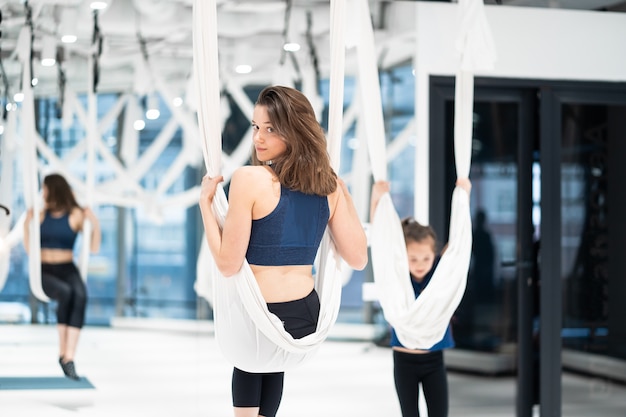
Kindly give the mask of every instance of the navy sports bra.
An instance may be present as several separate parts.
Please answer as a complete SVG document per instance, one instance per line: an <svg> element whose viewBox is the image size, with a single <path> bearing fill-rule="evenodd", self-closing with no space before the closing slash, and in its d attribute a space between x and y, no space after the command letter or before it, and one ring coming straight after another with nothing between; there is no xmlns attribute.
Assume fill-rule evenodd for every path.
<svg viewBox="0 0 626 417"><path fill-rule="evenodd" d="M271 213L261 219L253 220L250 239L246 257L249 264L271 266L294 265L312 265L329 219L330 214L327 196L311 195L289 189L281 185L281 193L278 205Z"/></svg>
<svg viewBox="0 0 626 417"><path fill-rule="evenodd" d="M40 236L41 248L62 249L72 250L76 239L77 233L71 229L69 222L69 213L66 213L60 217L52 217L46 210L40 229Z"/></svg>

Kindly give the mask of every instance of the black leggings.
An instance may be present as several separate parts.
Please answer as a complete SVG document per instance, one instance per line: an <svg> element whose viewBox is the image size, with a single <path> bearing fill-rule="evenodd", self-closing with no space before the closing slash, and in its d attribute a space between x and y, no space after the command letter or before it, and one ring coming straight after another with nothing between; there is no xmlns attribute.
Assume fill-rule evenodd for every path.
<svg viewBox="0 0 626 417"><path fill-rule="evenodd" d="M448 391L447 376L443 359L443 351L440 350L422 354L416 354L401 352L394 350L393 352L395 385L403 417L419 417L418 399L419 393L419 386L421 382L429 417L448 417Z"/></svg>
<svg viewBox="0 0 626 417"><path fill-rule="evenodd" d="M74 263L70 263L52 264L42 263L42 287L44 292L48 297L57 301L57 323L79 328L83 328L87 299L87 290L79 272Z"/></svg>
<svg viewBox="0 0 626 417"><path fill-rule="evenodd" d="M234 407L259 407L259 414L266 417L275 417L280 404L283 390L284 372L266 373L250 373L234 367L232 381L232 395ZM299 339L316 331L320 308L320 304L318 295L314 289L307 297L297 300L279 303L267 303L269 311L278 316L283 322L286 331L295 339Z"/></svg>

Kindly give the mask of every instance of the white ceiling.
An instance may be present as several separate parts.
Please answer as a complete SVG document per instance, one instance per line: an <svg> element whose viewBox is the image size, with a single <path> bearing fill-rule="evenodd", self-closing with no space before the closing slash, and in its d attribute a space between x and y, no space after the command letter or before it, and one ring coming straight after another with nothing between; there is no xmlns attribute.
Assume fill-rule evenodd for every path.
<svg viewBox="0 0 626 417"><path fill-rule="evenodd" d="M242 84L266 84L272 82L279 68L292 68L293 61L301 71L315 69L323 75L328 73L329 41L329 0L217 0L220 64L223 77L238 77ZM144 43L150 71L158 71L171 87L184 93L192 67L192 0L108 0L110 6L98 13L98 27L102 37L102 53L98 61L100 66L98 92L125 91L142 92L151 81L146 68L137 65L143 58L140 38ZM37 96L57 95L59 90L59 68L63 71L68 84L76 91L86 91L89 86L87 56L95 50L92 40L96 24L89 0L0 0L2 15L0 45L2 60L9 86L8 98L19 91L22 66L18 59L18 37L26 22L27 9L31 10L34 33L33 48L33 71L40 83L34 88ZM377 46L384 50L381 66L392 65L410 58L414 18L412 1L368 0L376 32ZM484 4L526 7L550 7L580 9L626 11L625 1L590 0L486 0ZM44 43L43 38L53 36L62 51L63 61L53 67L42 67L39 61ZM77 43L69 45L60 43L61 21L66 9L76 9L77 17L74 21L78 37ZM302 44L302 50L292 53L294 60L288 59L281 47L287 38ZM240 64L249 64L253 70L247 75L236 74L233 69ZM350 72L352 65L348 55L345 68ZM6 93L0 82L0 98ZM278 66L283 58L286 66Z"/></svg>

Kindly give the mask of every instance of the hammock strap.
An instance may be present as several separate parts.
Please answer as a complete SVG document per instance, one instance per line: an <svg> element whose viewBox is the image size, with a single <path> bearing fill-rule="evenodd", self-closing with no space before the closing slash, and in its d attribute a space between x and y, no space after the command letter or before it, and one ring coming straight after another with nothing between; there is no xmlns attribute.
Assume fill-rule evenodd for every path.
<svg viewBox="0 0 626 417"><path fill-rule="evenodd" d="M0 154L3 158L1 166L0 177L0 194L3 203L10 207L13 201L13 178L14 162L15 126L16 112L9 112L7 123L2 141L0 141ZM4 213L0 209L0 292L2 291L8 277L10 262L11 249L14 245L11 242L11 233L12 213L8 212ZM14 227L23 232L23 222L17 221Z"/></svg>
<svg viewBox="0 0 626 417"><path fill-rule="evenodd" d="M88 59L90 79L90 84L88 90L88 114L86 164L87 168L86 177L86 206L92 209L93 203L93 191L95 184L95 145L99 138L97 113L98 115L97 98L94 86L96 72L93 68L95 64L94 58L91 54ZM78 267L83 281L87 281L88 268L91 246L91 239L93 231L93 226L89 220L85 219L83 223L82 234L82 245L79 257Z"/></svg>
<svg viewBox="0 0 626 417"><path fill-rule="evenodd" d="M28 54L24 54L23 62L22 85L24 97L22 108L22 132L24 144L24 194L26 206L33 209L33 217L28 225L29 231L29 282L32 293L42 302L48 302L49 298L45 294L42 287L41 278L40 227L40 205L38 191L38 179L36 141L34 96L31 81L32 83ZM30 34L30 28L26 26L22 30Z"/></svg>

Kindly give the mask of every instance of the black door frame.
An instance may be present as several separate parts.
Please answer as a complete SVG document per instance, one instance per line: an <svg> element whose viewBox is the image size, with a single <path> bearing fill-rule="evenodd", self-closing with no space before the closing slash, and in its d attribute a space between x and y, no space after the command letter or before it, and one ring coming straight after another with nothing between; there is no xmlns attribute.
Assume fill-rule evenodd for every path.
<svg viewBox="0 0 626 417"><path fill-rule="evenodd" d="M517 185L517 259L515 263L518 289L517 324L518 345L517 349L517 387L516 408L518 417L528 417L532 416L533 394L536 370L532 365L535 354L533 342L533 322L532 275L534 262L532 215L532 171L534 139L536 118L533 114L535 96L532 89L527 86L512 86L488 80L476 79L474 100L479 102L484 101L493 101L518 104ZM430 88L430 161L446 161L444 126L445 102L454 100L454 77L432 77ZM436 230L440 230L447 236L450 210L449 202L445 205L454 185L445 183L446 168L444 163L433 163L430 172L430 222Z"/></svg>
<svg viewBox="0 0 626 417"><path fill-rule="evenodd" d="M626 83L586 82L544 82L540 89L540 118L541 164L542 180L541 185L542 205L541 212L542 224L541 228L542 254L540 262L541 276L559 277L556 279L544 279L541 283L541 298L540 355L541 359L540 376L541 386L540 397L540 416L560 417L562 404L561 374L562 362L562 342L561 333L563 317L561 255L561 202L562 120L562 104L611 105L626 105ZM543 314L544 310L550 314Z"/></svg>
<svg viewBox="0 0 626 417"><path fill-rule="evenodd" d="M539 262L539 272L542 277L557 277L541 281L540 301L541 316L539 356L539 392L541 416L560 417L562 404L562 376L561 331L562 327L561 238L561 105L567 103L624 105L626 101L626 83L475 78L475 100L514 101L520 103L518 163L518 297L518 380L516 404L517 417L531 417L533 401L533 378L532 303L530 268L535 261L531 235L526 232L532 229L527 217L519 214L532 212L532 198L528 198L532 189L532 155L524 142L533 139L535 124L537 119L540 148L541 184L541 239L542 255ZM445 101L454 100L454 77L431 76L429 82L430 160L441 163L430 163L430 187L429 220L433 227L447 235L450 209L447 200L454 185L445 183L445 146L444 127ZM539 109L538 119L527 105L533 101L537 97Z"/></svg>

